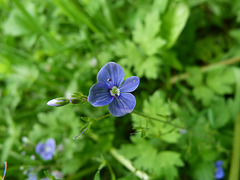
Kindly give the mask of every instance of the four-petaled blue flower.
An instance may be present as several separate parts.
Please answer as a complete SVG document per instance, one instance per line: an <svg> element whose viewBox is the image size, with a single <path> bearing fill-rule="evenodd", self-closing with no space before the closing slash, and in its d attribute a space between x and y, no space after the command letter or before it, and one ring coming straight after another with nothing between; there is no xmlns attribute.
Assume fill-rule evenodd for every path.
<svg viewBox="0 0 240 180"><path fill-rule="evenodd" d="M47 143L38 143L35 148L35 152L40 155L43 160L48 161L46 160L51 160L54 154L55 150L56 144L54 139L49 139L45 142Z"/></svg>
<svg viewBox="0 0 240 180"><path fill-rule="evenodd" d="M112 62L109 62L100 69L97 76L97 83L92 86L89 91L88 101L95 107L108 105L109 112L114 116L118 117L126 115L127 113L131 113L135 107L136 103L136 100L134 96L130 92L134 91L138 86L140 81L138 77L137 76L133 76L128 78L123 82L124 78L124 71L122 67L116 63Z"/></svg>
<svg viewBox="0 0 240 180"><path fill-rule="evenodd" d="M215 179L223 179L225 175L223 167L222 168L223 162L220 160L219 160L215 162Z"/></svg>

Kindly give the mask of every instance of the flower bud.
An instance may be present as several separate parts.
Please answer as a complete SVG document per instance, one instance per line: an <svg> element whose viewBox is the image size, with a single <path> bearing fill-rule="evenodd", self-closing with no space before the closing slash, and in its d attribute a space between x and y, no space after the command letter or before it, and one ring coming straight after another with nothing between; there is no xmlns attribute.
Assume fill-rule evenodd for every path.
<svg viewBox="0 0 240 180"><path fill-rule="evenodd" d="M70 103L74 104L78 104L81 103L81 99L73 97L74 98L71 98L69 99Z"/></svg>
<svg viewBox="0 0 240 180"><path fill-rule="evenodd" d="M49 101L48 101L47 105L51 106L60 107L58 106L63 106L69 103L69 99L62 97L58 98L56 98Z"/></svg>

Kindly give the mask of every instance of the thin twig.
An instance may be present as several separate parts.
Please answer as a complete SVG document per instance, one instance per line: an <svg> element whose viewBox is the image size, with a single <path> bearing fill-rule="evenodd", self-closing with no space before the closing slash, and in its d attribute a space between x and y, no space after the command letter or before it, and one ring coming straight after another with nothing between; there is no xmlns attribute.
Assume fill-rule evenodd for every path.
<svg viewBox="0 0 240 180"><path fill-rule="evenodd" d="M213 69L227 65L234 64L240 62L240 57L233 57L235 58L231 58L224 61L218 62L214 64L209 64L211 65L204 66L200 68L201 72L204 72L202 73L209 71ZM172 85L179 81L181 81L186 79L191 75L188 73L184 73L179 75L173 76L170 80L170 84Z"/></svg>
<svg viewBox="0 0 240 180"><path fill-rule="evenodd" d="M101 117L95 119L98 120L99 120L109 116L111 114L109 113Z"/></svg>
<svg viewBox="0 0 240 180"><path fill-rule="evenodd" d="M173 124L171 122L158 119L144 114L134 111L131 113L134 113L140 116L151 119L152 120L153 120L163 123L170 125L174 127L183 129L183 127Z"/></svg>

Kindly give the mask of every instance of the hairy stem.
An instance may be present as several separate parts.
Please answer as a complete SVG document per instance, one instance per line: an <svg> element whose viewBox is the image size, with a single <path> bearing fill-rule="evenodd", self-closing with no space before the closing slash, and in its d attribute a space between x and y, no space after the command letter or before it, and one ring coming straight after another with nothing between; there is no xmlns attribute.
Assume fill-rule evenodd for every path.
<svg viewBox="0 0 240 180"><path fill-rule="evenodd" d="M184 129L184 127L179 126L171 123L171 122L158 119L144 114L134 111L131 113L134 113L140 116L151 119L152 120L160 122L166 124L170 125L177 128Z"/></svg>
<svg viewBox="0 0 240 180"><path fill-rule="evenodd" d="M204 72L202 73L209 71L213 69L227 65L234 64L240 62L240 57L233 57L235 58L231 58L224 61L218 62L214 64L209 65L201 67L201 72ZM170 84L174 84L178 82L179 81L181 81L186 79L191 75L188 73L184 73L179 75L173 76L170 80Z"/></svg>
<svg viewBox="0 0 240 180"><path fill-rule="evenodd" d="M112 148L109 151L112 156L116 159L130 171L134 173L136 176L143 180L148 180L149 178L149 174L148 176L145 172L138 170L132 165L131 161L130 161L120 154L118 153L116 149Z"/></svg>

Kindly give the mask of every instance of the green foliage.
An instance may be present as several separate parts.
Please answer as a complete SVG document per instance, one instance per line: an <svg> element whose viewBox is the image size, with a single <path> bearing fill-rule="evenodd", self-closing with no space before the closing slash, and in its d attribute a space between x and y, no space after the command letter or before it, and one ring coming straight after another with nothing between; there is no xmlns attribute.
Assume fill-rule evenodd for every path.
<svg viewBox="0 0 240 180"><path fill-rule="evenodd" d="M187 4L183 1L178 1L180 2L174 1L172 1L163 17L162 27L161 31L161 35L167 42L166 48L171 48L175 43L180 34L184 27L186 23L190 12L189 13L189 8Z"/></svg>
<svg viewBox="0 0 240 180"><path fill-rule="evenodd" d="M180 180L184 179L213 180L215 171L214 162L221 159L224 163L225 179L233 172L237 172L239 151L233 153L233 147L238 146L237 129L233 132L240 106L240 72L239 63L240 33L239 29L240 17L240 4L238 0L160 0L111 1L107 0L34 0L0 0L0 123L0 153L1 162L8 161L7 179L27 179L28 173L37 173L38 178L60 179L105 179L120 180L155 179ZM134 113L120 118L105 115L109 112L107 107L93 107L85 100L90 88L96 81L96 76L100 68L110 61L115 61L124 68L126 78L133 75L140 76L140 85L134 93L137 101ZM36 144L44 142L49 138L55 138L56 148L53 159L44 162L35 151ZM56 108L45 105L49 100L59 97L70 98L75 91L74 96L87 103L71 104ZM61 178L55 177L54 171L61 172ZM116 155L111 153L114 148Z"/></svg>
<svg viewBox="0 0 240 180"><path fill-rule="evenodd" d="M147 118L144 118L136 114L132 114L133 120L133 126L145 128L147 130L146 135L146 137L150 137L151 138L156 137L160 139L169 143L176 143L180 135L177 130L178 129L174 127L165 123L160 122L156 121L153 121ZM171 106L175 106L173 104L165 102L165 97L164 93L160 91L156 91L153 95L149 97L149 100L145 100L143 103L143 112L156 118L159 118L163 120L163 122L168 122L175 123L179 121L176 119L172 119L170 118L171 114ZM168 118L162 118L158 115L162 115L166 117Z"/></svg>
<svg viewBox="0 0 240 180"><path fill-rule="evenodd" d="M134 166L139 169L147 171L151 175L153 179L158 177L162 177L164 179L171 179L169 180L175 179L178 175L177 167L183 166L183 163L180 157L180 154L176 152L172 151L164 151L158 152L158 150L149 142L141 138L137 137L133 138L131 138L134 144L130 145L122 145L120 152L122 154L133 161Z"/></svg>

